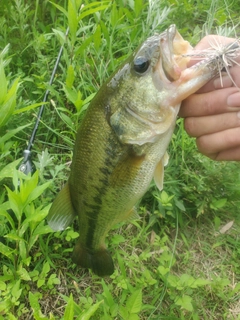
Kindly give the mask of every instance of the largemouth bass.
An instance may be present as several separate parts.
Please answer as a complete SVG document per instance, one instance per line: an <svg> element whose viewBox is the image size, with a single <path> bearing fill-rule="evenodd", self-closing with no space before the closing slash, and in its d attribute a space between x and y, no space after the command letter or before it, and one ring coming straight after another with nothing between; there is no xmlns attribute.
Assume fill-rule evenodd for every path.
<svg viewBox="0 0 240 320"><path fill-rule="evenodd" d="M153 177L158 188L162 190L163 182L164 165L166 161L166 150L170 141L174 128L181 101L196 91L218 73L219 63L216 58L202 61L187 69L188 55L192 48L189 43L183 39L176 29L175 25L171 25L167 30L160 34L148 38L101 88L92 101L78 130L75 145L69 180L57 196L52 205L48 217L48 223L55 231L64 229L78 216L80 236L73 252L73 262L84 268L90 268L96 274L100 276L112 275L114 268L113 262L105 244L105 238L108 232L115 224L127 219L134 214L134 206L147 190Z"/></svg>

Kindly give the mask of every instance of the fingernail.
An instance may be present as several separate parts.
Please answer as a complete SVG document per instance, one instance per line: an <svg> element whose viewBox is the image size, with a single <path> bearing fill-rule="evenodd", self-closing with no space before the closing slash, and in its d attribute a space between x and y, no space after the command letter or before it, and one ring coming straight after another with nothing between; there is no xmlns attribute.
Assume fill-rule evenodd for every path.
<svg viewBox="0 0 240 320"><path fill-rule="evenodd" d="M214 84L215 89L219 89L225 87L223 88L230 87L232 86L232 82L228 75L222 75L222 76L214 80L213 84Z"/></svg>
<svg viewBox="0 0 240 320"><path fill-rule="evenodd" d="M237 93L231 94L232 95L228 96L227 101L227 105L230 107L235 107L233 108L240 107L240 92L235 92Z"/></svg>
<svg viewBox="0 0 240 320"><path fill-rule="evenodd" d="M237 111L237 116L240 120L240 111L238 113Z"/></svg>

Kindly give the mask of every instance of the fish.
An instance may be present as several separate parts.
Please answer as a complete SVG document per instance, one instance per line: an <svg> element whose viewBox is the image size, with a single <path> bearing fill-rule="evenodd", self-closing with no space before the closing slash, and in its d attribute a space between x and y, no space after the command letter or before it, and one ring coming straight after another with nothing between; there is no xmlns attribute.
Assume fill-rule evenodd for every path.
<svg viewBox="0 0 240 320"><path fill-rule="evenodd" d="M184 40L173 23L161 34L155 34L146 39L102 86L91 102L80 124L76 137L70 175L68 180L53 202L47 217L48 223L53 230L58 231L67 228L78 216L79 236L72 254L73 262L83 268L91 269L93 273L101 277L110 276L114 271L114 264L110 253L105 243L105 239L110 229L115 225L132 217L136 214L135 206L148 189L153 178L159 190L163 188L164 167L168 161L167 148L171 139L175 125L178 112L182 101L200 88L218 73L219 63L216 58L204 60L187 69L189 60L188 53L192 51L192 47L189 42Z"/></svg>

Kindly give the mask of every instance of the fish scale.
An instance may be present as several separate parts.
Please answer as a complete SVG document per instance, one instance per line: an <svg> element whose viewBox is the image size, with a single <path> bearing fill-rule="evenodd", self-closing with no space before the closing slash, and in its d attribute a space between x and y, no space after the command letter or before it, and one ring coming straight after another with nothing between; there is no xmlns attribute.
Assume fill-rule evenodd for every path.
<svg viewBox="0 0 240 320"><path fill-rule="evenodd" d="M163 186L164 165L168 161L166 151L172 136L181 101L191 94L195 92L208 81L217 75L219 66L216 56L211 59L206 59L187 69L188 55L192 50L190 44L182 38L176 29L175 25L171 25L167 30L160 34L149 38L140 46L100 89L90 104L78 131L75 144L69 180L54 200L48 215L48 223L55 230L65 229L77 215L80 235L73 252L73 262L84 268L89 268L99 276L109 276L115 271L111 256L106 247L105 239L109 230L116 224L127 219L135 214L134 206L141 198L147 190L153 178L160 191Z"/></svg>

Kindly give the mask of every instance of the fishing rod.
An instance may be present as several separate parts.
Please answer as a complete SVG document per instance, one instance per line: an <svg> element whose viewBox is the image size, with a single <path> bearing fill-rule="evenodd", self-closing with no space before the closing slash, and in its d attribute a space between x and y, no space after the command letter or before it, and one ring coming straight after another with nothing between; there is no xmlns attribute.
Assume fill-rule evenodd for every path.
<svg viewBox="0 0 240 320"><path fill-rule="evenodd" d="M20 171L27 175L28 173L32 173L35 171L35 167L31 159L31 151L36 135L41 118L44 110L45 104L48 98L50 91L51 90L47 89L44 96L43 102L39 110L35 124L29 141L27 147L23 152L23 159L18 169ZM50 80L48 85L51 86L53 82L62 54L64 46L64 43L60 48L54 67L51 76ZM65 37L67 38L69 31L69 27L68 27L65 33Z"/></svg>

